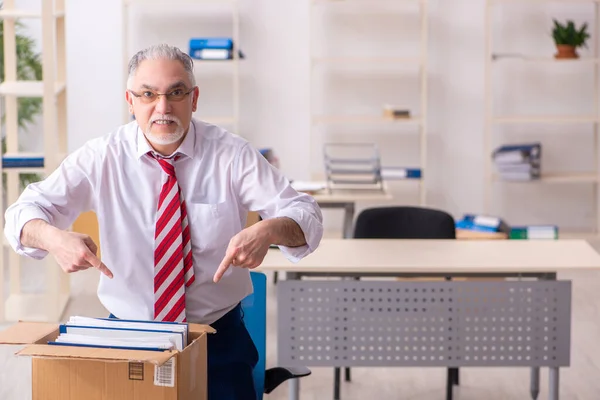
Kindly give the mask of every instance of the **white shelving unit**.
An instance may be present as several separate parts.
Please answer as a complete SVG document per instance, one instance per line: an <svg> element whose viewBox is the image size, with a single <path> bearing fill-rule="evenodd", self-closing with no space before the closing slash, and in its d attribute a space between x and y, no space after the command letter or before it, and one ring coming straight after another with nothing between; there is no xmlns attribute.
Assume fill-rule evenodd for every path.
<svg viewBox="0 0 600 400"><path fill-rule="evenodd" d="M7 176L6 199L9 205L15 201L21 192L19 175L23 173L38 173L43 177L48 175L59 165L67 151L67 110L65 28L65 0L45 0L41 2L41 8L39 12L15 9L15 0L4 0L0 16L4 21L4 55L5 81L0 84L0 94L5 106L6 136L7 152L3 157L9 156L29 157L24 153L19 153L18 120L17 113L19 97L41 97L43 104L42 110L43 126L43 167L19 167L3 168L0 164L1 172ZM4 238L0 254L0 320L10 320L58 321L66 305L70 295L70 277L64 273L51 256L44 259L45 268L39 270L39 274L44 274L45 291L41 293L23 293L21 282L21 266L22 258L8 247ZM42 34L42 59L43 81L17 81L16 21L22 18L35 18L41 20ZM5 251L8 251L10 292L6 301L3 291ZM0 207L3 215L6 208L0 196Z"/></svg>
<svg viewBox="0 0 600 400"><path fill-rule="evenodd" d="M232 24L231 36L234 46L232 60L194 60L194 67L196 71L209 65L225 68L231 68L232 90L232 111L230 115L203 115L200 106L196 117L204 121L218 125L224 125L231 128L235 133L239 133L240 76L239 41L240 37L239 20L239 5L238 0L123 0L123 65L125 77L127 74L127 66L130 59L139 49L132 49L130 42L130 8L140 5L146 12L153 9L164 10L164 6L168 6L171 12L177 10L178 6L196 5L200 11L204 5L226 5L230 8ZM125 105L123 119L125 123L131 121L132 117ZM200 88L200 101L202 101L202 79L197 78L197 83ZM179 46L182 51L187 52L188 44L186 41ZM189 37L202 36L199 32L192 32Z"/></svg>
<svg viewBox="0 0 600 400"><path fill-rule="evenodd" d="M484 142L485 170L484 212L494 214L498 212L493 205L493 199L497 189L493 187L500 182L504 184L538 185L555 184L565 185L574 184L589 184L594 186L592 203L595 204L595 226L592 232L564 232L559 225L559 237L597 237L600 233L600 157L598 132L600 121L600 56L599 52L600 28L600 0L486 0L486 49L485 72L486 109ZM543 171L539 179L521 182L502 181L495 173L492 159L494 130L502 126L527 124L568 125L576 127L593 125L593 138L592 142L594 158L594 169L587 172L551 172ZM524 55L498 55L494 53L493 14L499 7L519 5L534 5L539 8L551 3L572 6L594 5L594 21L589 25L590 41L593 45L593 55L574 59L556 59L550 54L546 56ZM536 66L559 65L566 70L572 67L592 64L593 76L589 81L594 94L593 114L584 113L577 115L551 114L543 115L495 115L493 97L493 78L494 68L500 63L520 63L525 66ZM557 225L552 221L546 221L551 225ZM542 164L544 157L544 150L542 150ZM547 39L552 41L550 34ZM525 143L529 139L524 138Z"/></svg>
<svg viewBox="0 0 600 400"><path fill-rule="evenodd" d="M405 179L409 182L418 181L419 193L419 204L426 205L426 199L427 129L427 66L428 20L428 0L310 0L310 6L310 106L310 152L314 163L315 152L323 152L317 143L324 143L322 135L315 132L324 127L362 126L376 130L382 127L396 127L414 126L418 127L420 165L403 165L402 160L394 160L394 165L383 165L383 167L408 167L421 169L421 179ZM377 104L380 108L379 113L365 114L351 112L345 113L324 113L315 106L315 68L335 66L349 66L361 68L382 67L392 69L395 74L402 75L401 68L413 68L412 72L417 70L419 93L419 115L412 115L407 118L390 119L383 116L383 104ZM325 7L338 10L347 6L356 8L352 17L360 18L362 11L374 12L380 7L398 6L403 4L418 6L420 37L419 47L415 54L386 55L386 51L380 54L367 56L351 55L325 55L315 52L316 43L324 38L315 35L315 12ZM313 171L310 179L323 180L322 173ZM374 141L367 135L360 135L360 140L366 144ZM363 43L368 40L369 32L364 32ZM402 37L398 37L398 42L402 42ZM402 133L398 135L405 137L406 134ZM387 11L382 11L384 17Z"/></svg>

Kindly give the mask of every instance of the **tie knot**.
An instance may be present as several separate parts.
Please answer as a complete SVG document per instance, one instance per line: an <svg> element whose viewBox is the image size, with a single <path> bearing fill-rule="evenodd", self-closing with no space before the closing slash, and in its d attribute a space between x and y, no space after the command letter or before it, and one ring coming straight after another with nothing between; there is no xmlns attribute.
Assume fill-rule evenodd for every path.
<svg viewBox="0 0 600 400"><path fill-rule="evenodd" d="M171 177L175 177L175 174L174 161L178 159L180 155L176 155L173 157L167 158L157 155L153 152L149 152L149 155L156 159L159 164L164 171L166 173Z"/></svg>

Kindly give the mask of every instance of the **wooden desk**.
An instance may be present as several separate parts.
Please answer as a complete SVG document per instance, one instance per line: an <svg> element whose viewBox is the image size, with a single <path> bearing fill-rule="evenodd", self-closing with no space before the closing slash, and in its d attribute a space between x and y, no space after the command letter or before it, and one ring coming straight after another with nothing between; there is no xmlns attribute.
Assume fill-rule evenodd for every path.
<svg viewBox="0 0 600 400"><path fill-rule="evenodd" d="M288 261L278 249L270 249L259 269L303 273L370 273L417 274L459 275L468 274L538 274L555 273L565 270L577 270L600 269L600 255L584 240L475 240L471 240L361 239L323 239L320 246L312 254L295 264Z"/></svg>
<svg viewBox="0 0 600 400"><path fill-rule="evenodd" d="M585 240L553 240L549 241L521 240L444 240L324 239L315 252L297 263L290 263L278 249L270 249L259 270L285 271L288 279L298 281L303 275L350 276L441 276L445 277L472 276L535 277L541 280L555 280L557 272L600 269L600 256ZM570 282L547 283L543 290L538 286L525 289L536 293L538 304L553 304L557 301L556 292L564 292L560 303L566 307L557 323L563 334L556 334L562 348L570 348ZM450 289L458 292L472 290L483 295L484 302L487 290L524 290L514 286L521 282L445 282L431 283L415 281L399 283L409 293L431 290L434 285L445 285L432 289L436 291ZM301 287L279 283L278 294L278 307L280 319L293 314L297 307L290 305L290 299L300 297L300 293L317 295L324 281L310 279ZM558 400L559 384L559 367L568 365L563 359L559 365L533 360L518 365L531 367L531 396L535 399L539 393L540 365L549 367L549 399ZM517 320L528 306L524 306L508 303L499 320ZM355 282L346 280L338 289L359 292L372 282L363 281L361 288L349 288ZM328 344L337 348L344 348L346 335L337 335ZM457 307L450 307L448 316L458 325L462 315ZM300 396L297 379L290 382L290 399L296 399ZM421 317L426 321L437 315L434 310L427 310L423 306ZM280 337L288 338L285 330L291 321L283 321L279 326ZM531 343L535 348L548 347L548 342L541 342L543 334ZM464 357L460 365L486 366L489 361L481 360L467 365ZM418 361L397 361L399 366L418 365ZM459 367L443 359L438 366ZM503 339L504 333L498 331L493 335ZM483 307L483 303L471 304L474 308ZM327 325L323 330L331 332L331 326ZM504 332L504 322L497 322L503 326L498 329ZM339 363L327 366L340 367ZM326 299L321 305L329 304ZM454 340L448 345L456 345ZM562 291L567 286L568 292Z"/></svg>

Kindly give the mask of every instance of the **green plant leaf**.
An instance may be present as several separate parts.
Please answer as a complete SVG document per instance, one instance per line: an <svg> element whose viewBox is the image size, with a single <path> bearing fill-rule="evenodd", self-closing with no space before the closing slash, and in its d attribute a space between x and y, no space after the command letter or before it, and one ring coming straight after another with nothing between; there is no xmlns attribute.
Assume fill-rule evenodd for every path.
<svg viewBox="0 0 600 400"><path fill-rule="evenodd" d="M587 47L586 41L590 36L587 30L588 26L587 22L583 23L581 27L578 30L573 20L567 20L565 24L563 24L553 18L553 25L552 36L556 45L568 45L576 47Z"/></svg>

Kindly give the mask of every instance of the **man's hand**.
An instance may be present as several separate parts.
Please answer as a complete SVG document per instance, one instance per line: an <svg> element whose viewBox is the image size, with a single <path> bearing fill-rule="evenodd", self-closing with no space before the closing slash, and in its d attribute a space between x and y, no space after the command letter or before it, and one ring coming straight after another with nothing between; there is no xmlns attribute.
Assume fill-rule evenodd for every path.
<svg viewBox="0 0 600 400"><path fill-rule="evenodd" d="M113 278L113 274L107 267L97 256L97 246L88 235L60 230L41 220L32 220L26 224L23 228L21 236L21 242L24 246L38 248L48 251L53 256L64 271L68 273L74 272L91 268L96 268L110 278Z"/></svg>
<svg viewBox="0 0 600 400"><path fill-rule="evenodd" d="M262 221L241 231L230 240L225 256L218 268L213 279L214 282L219 282L223 275L231 265L238 267L254 269L261 264L269 248L271 241L266 225Z"/></svg>
<svg viewBox="0 0 600 400"><path fill-rule="evenodd" d="M97 246L89 236L82 234L73 232L61 231L60 237L53 241L54 243L49 251L55 258L63 270L68 273L84 270L91 268L96 268L110 278L113 278L113 274L101 260L97 256Z"/></svg>
<svg viewBox="0 0 600 400"><path fill-rule="evenodd" d="M263 220L243 230L231 239L224 258L217 270L213 278L214 282L218 282L231 265L239 267L253 269L261 264L271 244L295 247L306 245L306 241L302 230L298 224L292 219L287 217L279 217L270 219Z"/></svg>

